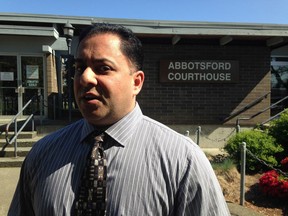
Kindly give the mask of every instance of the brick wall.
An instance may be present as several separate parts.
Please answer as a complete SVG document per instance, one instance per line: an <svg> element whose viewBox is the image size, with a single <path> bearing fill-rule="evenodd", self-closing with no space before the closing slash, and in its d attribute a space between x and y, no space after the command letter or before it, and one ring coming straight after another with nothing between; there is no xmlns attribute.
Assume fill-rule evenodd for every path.
<svg viewBox="0 0 288 216"><path fill-rule="evenodd" d="M51 54L47 54L46 57L46 63L47 73L46 77L47 87L47 94L48 96L52 93L58 92L57 87L57 81L56 68L56 64L54 56Z"/></svg>
<svg viewBox="0 0 288 216"><path fill-rule="evenodd" d="M145 71L145 82L142 91L138 97L138 101L144 114L149 116L165 124L219 124L234 125L236 121L237 117L225 122L222 120L226 117L250 103L257 98L270 91L270 52L269 48L260 46L228 46L206 45L174 45L144 44L145 54L144 73ZM232 84L225 84L175 83L159 83L159 66L160 60L170 59L181 60L185 59L194 60L235 60L239 61L239 82ZM270 95L269 97L239 116L238 117L249 117L264 109L270 105ZM270 117L270 110L248 121L244 120L240 123L249 125L253 124L260 123Z"/></svg>

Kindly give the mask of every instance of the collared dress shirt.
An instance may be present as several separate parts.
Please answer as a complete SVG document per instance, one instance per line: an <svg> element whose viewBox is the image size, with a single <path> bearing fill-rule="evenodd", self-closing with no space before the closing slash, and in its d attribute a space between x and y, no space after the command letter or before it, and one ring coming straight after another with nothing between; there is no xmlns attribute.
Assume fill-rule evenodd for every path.
<svg viewBox="0 0 288 216"><path fill-rule="evenodd" d="M230 215L219 184L212 168L205 155L200 148L187 137L178 133L158 122L142 114L140 107L137 103L133 111L106 130L107 141L104 146L107 157L108 174L107 185L107 216L163 216L167 215L206 216L212 215L223 216ZM86 159L90 149L90 144L86 139L96 128L84 119L82 119L43 138L35 144L26 158L22 166L19 180L9 211L8 216L15 216L22 215L29 216L60 216L73 215L74 202L80 182Z"/></svg>

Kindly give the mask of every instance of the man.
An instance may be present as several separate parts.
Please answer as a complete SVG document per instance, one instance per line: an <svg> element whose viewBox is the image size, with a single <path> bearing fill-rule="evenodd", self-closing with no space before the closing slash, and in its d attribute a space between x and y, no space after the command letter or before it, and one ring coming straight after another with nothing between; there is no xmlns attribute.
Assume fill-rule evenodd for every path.
<svg viewBox="0 0 288 216"><path fill-rule="evenodd" d="M76 58L76 68L74 80L74 94L79 108L84 118L68 126L45 137L33 146L22 167L19 182L10 209L9 215L49 216L58 215L88 215L77 208L82 175L91 146L89 138L95 130L105 134L104 153L107 157L107 185L105 210L103 214L116 216L121 215L135 216L148 215L158 216L169 215L215 215L224 216L229 214L221 189L209 162L199 147L188 138L143 115L135 99L141 90L144 81L142 46L140 42L130 30L118 25L104 24L97 24L86 29L80 37Z"/></svg>

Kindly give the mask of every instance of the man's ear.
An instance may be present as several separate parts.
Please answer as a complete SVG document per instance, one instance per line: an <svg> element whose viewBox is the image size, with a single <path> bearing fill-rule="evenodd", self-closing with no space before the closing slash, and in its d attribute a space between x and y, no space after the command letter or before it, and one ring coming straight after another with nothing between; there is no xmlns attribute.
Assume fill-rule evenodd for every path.
<svg viewBox="0 0 288 216"><path fill-rule="evenodd" d="M144 82L145 76L143 71L137 71L133 73L134 87L134 94L137 95L138 95L142 88Z"/></svg>

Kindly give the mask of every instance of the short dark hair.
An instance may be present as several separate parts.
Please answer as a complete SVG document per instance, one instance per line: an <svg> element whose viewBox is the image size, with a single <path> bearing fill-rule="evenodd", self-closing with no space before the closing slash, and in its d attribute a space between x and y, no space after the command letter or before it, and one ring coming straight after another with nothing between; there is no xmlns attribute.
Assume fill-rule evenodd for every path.
<svg viewBox="0 0 288 216"><path fill-rule="evenodd" d="M108 33L114 34L120 37L121 43L120 48L123 53L134 65L137 71L138 70L142 70L143 66L143 61L144 57L143 52L142 43L130 29L118 24L100 23L96 23L84 29L81 33L79 37L79 43L80 45L81 41L88 37L99 34Z"/></svg>

